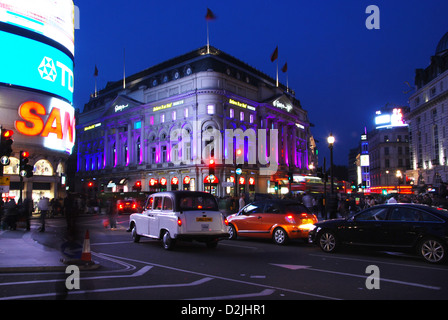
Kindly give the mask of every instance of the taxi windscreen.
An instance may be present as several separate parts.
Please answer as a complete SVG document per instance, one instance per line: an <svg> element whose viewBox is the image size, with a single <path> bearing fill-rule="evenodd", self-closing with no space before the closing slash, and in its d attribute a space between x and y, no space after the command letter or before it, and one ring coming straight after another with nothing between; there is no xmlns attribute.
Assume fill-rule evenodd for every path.
<svg viewBox="0 0 448 320"><path fill-rule="evenodd" d="M199 210L207 210L218 211L218 207L217 202L213 196L201 195L200 196L196 195L187 195L189 196L184 196L179 199L179 207L180 211Z"/></svg>

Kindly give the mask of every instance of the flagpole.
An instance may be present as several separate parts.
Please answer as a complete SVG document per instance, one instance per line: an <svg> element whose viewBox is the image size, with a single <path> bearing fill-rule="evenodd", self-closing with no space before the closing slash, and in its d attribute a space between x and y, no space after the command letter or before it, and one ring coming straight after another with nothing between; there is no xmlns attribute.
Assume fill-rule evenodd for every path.
<svg viewBox="0 0 448 320"><path fill-rule="evenodd" d="M124 47L124 51L123 66L123 88L124 90L126 86L125 77L125 49Z"/></svg>
<svg viewBox="0 0 448 320"><path fill-rule="evenodd" d="M277 58L276 69L276 87L280 86L279 85L278 74L278 60Z"/></svg>
<svg viewBox="0 0 448 320"><path fill-rule="evenodd" d="M206 19L207 29L207 54L208 54L210 53L209 48L209 26L208 19Z"/></svg>
<svg viewBox="0 0 448 320"><path fill-rule="evenodd" d="M94 95L96 99L97 95L97 79L95 75L95 95Z"/></svg>

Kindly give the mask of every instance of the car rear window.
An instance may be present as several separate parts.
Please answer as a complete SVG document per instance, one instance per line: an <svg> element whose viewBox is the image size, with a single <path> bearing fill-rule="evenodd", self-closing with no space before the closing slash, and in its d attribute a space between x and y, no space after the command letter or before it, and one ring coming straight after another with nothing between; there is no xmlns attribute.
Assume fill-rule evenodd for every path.
<svg viewBox="0 0 448 320"><path fill-rule="evenodd" d="M179 208L181 211L196 210L209 210L218 211L218 206L217 202L213 196L201 195L200 196L196 195L187 195L189 196L184 196L179 199Z"/></svg>
<svg viewBox="0 0 448 320"><path fill-rule="evenodd" d="M288 204L285 204L284 206L286 214L287 213L297 214L306 213L310 213L308 209L303 205L301 204L297 204L292 203Z"/></svg>

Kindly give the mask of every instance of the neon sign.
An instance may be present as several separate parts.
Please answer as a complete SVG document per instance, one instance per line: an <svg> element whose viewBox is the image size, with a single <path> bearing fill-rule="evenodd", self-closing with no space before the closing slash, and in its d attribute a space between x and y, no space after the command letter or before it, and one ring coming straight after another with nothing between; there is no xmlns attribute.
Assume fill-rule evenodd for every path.
<svg viewBox="0 0 448 320"><path fill-rule="evenodd" d="M44 147L55 150L64 151L71 154L75 139L76 130L75 123L74 108L67 103L61 100L53 98L50 103L50 105L47 109L40 103L32 101L28 101L19 106L18 112L19 116L22 120L15 121L15 127L18 132L27 136L39 136L44 138Z"/></svg>

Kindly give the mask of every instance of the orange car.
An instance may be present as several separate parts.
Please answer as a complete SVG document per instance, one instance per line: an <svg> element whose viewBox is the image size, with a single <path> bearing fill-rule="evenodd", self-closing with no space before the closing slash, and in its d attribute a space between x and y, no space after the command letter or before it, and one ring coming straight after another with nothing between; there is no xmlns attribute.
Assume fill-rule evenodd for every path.
<svg viewBox="0 0 448 320"><path fill-rule="evenodd" d="M265 200L251 203L242 208L238 213L227 217L229 225L229 239L235 239L239 236L263 238L272 238L274 242L280 245L285 244L290 239L307 239L310 228L317 222L316 216L309 211L305 206L295 201L287 200Z"/></svg>

